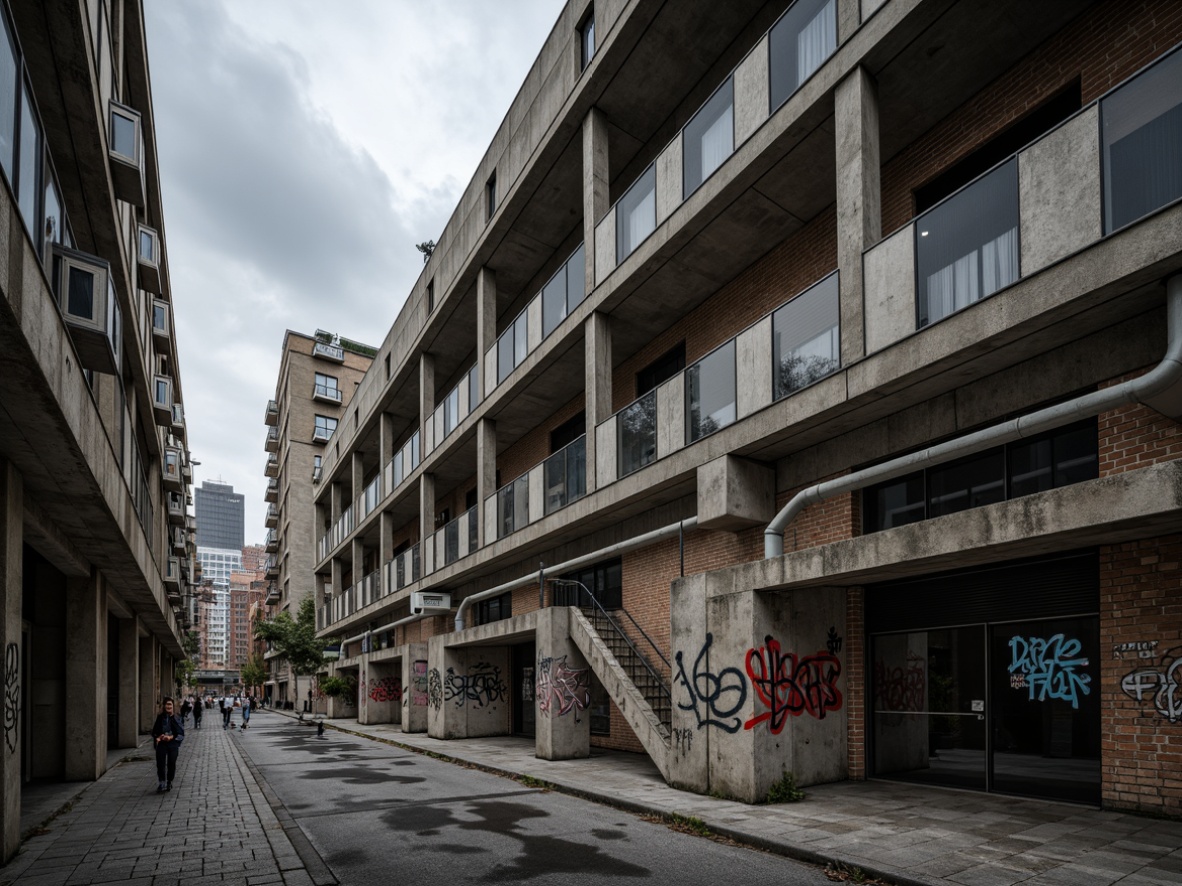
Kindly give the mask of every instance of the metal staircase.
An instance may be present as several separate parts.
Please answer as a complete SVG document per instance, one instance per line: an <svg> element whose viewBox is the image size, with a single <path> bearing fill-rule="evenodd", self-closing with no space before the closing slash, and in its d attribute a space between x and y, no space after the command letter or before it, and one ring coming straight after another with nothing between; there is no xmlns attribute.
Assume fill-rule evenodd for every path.
<svg viewBox="0 0 1182 886"><path fill-rule="evenodd" d="M595 608L583 608L582 613L661 723L666 741L671 735L672 707L671 690L665 679L624 632L616 621L605 612ZM668 662L654 645L653 650L668 668Z"/></svg>

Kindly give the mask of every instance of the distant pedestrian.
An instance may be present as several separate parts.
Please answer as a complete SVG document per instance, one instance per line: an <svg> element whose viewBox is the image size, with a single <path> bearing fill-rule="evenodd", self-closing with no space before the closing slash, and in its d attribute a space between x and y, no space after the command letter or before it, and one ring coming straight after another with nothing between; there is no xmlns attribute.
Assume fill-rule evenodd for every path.
<svg viewBox="0 0 1182 886"><path fill-rule="evenodd" d="M201 699L198 698L193 708L194 723L194 727L197 731L201 729L201 721L203 714L203 705Z"/></svg>
<svg viewBox="0 0 1182 886"><path fill-rule="evenodd" d="M186 724L189 713L193 710L193 706L189 698L187 696L182 703L180 709L182 724Z"/></svg>
<svg viewBox="0 0 1182 886"><path fill-rule="evenodd" d="M252 705L250 697L244 697L241 704L242 720L241 730L247 729L252 711Z"/></svg>
<svg viewBox="0 0 1182 886"><path fill-rule="evenodd" d="M219 703L221 707L223 720L223 729L228 730L231 725L231 721L233 710L233 700L227 696L221 698Z"/></svg>
<svg viewBox="0 0 1182 886"><path fill-rule="evenodd" d="M157 793L161 793L172 789L180 746L184 739L184 725L176 715L172 697L166 697L163 702L162 709L153 726L152 732L155 742L158 782Z"/></svg>

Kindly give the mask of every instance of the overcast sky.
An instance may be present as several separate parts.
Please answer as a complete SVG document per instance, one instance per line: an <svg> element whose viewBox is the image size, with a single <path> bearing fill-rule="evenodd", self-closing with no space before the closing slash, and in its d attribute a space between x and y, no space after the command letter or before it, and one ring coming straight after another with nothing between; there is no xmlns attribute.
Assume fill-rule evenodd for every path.
<svg viewBox="0 0 1182 886"><path fill-rule="evenodd" d="M452 0L426 3L400 0L146 0L145 11L167 245L189 445L195 461L194 483L220 478L246 495L246 543L263 538L265 406L274 393L284 332L326 330L376 346L380 344L423 266L414 244L438 237L561 10L563 0Z"/></svg>

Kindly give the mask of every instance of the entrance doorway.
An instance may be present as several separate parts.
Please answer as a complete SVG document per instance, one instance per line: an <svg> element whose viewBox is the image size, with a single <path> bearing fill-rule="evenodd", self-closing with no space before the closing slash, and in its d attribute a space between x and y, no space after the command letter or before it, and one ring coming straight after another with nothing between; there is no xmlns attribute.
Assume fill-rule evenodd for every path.
<svg viewBox="0 0 1182 886"><path fill-rule="evenodd" d="M536 645L533 641L511 647L512 691L512 712L513 734L531 737L536 735L536 705L535 700L536 670Z"/></svg>

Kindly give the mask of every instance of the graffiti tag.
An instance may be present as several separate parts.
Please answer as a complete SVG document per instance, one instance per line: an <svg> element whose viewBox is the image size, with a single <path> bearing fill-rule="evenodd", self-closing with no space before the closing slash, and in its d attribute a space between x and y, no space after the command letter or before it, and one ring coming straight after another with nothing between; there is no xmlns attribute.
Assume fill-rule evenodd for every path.
<svg viewBox="0 0 1182 886"><path fill-rule="evenodd" d="M675 747L678 753L687 754L691 752L694 730L689 728L673 728L673 738Z"/></svg>
<svg viewBox="0 0 1182 886"><path fill-rule="evenodd" d="M1125 694L1139 702L1150 700L1158 716L1173 724L1182 723L1182 647L1175 647L1162 655L1158 667L1137 669L1125 675L1121 681L1121 689Z"/></svg>
<svg viewBox="0 0 1182 886"><path fill-rule="evenodd" d="M441 675L438 668L431 668L428 679L428 703L432 709L438 710L442 707L443 701L443 689Z"/></svg>
<svg viewBox="0 0 1182 886"><path fill-rule="evenodd" d="M4 720L5 742L10 753L16 752L19 734L20 691L19 684L19 646L15 643L9 643L6 648L5 662L4 703Z"/></svg>
<svg viewBox="0 0 1182 886"><path fill-rule="evenodd" d="M1149 641L1135 641L1118 644L1113 647L1113 659L1122 660L1132 653L1136 653L1136 657L1142 659L1153 659L1158 643L1157 639Z"/></svg>
<svg viewBox="0 0 1182 886"><path fill-rule="evenodd" d="M912 712L923 711L926 692L926 660L916 653L908 650L906 665L890 669L881 658L875 662L875 684L878 701L877 705L881 710Z"/></svg>
<svg viewBox="0 0 1182 886"><path fill-rule="evenodd" d="M576 722L580 722L579 713L590 705L590 672L588 668L571 668L567 662L567 656L563 655L556 660L548 657L539 659L537 682L538 711L549 716L560 717L574 710Z"/></svg>
<svg viewBox="0 0 1182 886"><path fill-rule="evenodd" d="M831 626L828 632L826 647L829 653L835 655L841 651L843 638L837 634L835 627Z"/></svg>
<svg viewBox="0 0 1182 886"><path fill-rule="evenodd" d="M507 687L500 675L500 668L483 661L470 666L467 674L457 674L453 668L448 667L444 691L444 701L455 701L457 707L461 707L471 700L478 708L498 702L506 696Z"/></svg>
<svg viewBox="0 0 1182 886"><path fill-rule="evenodd" d="M372 681L369 686L368 698L379 703L400 701L403 693L401 679L394 676L388 676Z"/></svg>
<svg viewBox="0 0 1182 886"><path fill-rule="evenodd" d="M748 730L763 722L768 721L773 734L780 734L789 715L796 716L806 713L818 719L824 719L828 711L840 709L844 700L836 682L841 673L841 661L833 654L823 650L800 658L794 653L783 653L777 640L767 635L764 646L751 649L747 653L746 668L758 699L769 709L745 721L744 728Z"/></svg>
<svg viewBox="0 0 1182 886"><path fill-rule="evenodd" d="M714 636L708 632L705 641L694 662L692 676L688 676L684 666L683 654L680 650L675 655L678 671L675 683L684 686L690 697L689 704L678 702L679 709L694 712L698 730L706 725L715 726L733 734L742 727L742 719L736 715L746 702L748 689L742 673L737 667L727 667L716 673L709 671L709 652Z"/></svg>
<svg viewBox="0 0 1182 886"><path fill-rule="evenodd" d="M1011 675L1011 688L1026 689L1030 700L1042 701L1048 698L1068 701L1078 710L1080 697L1091 693L1091 676L1083 671L1089 664L1088 658L1080 655L1083 646L1079 640L1060 633L1047 638L1014 636L1010 639L1011 663L1008 669Z"/></svg>
<svg viewBox="0 0 1182 886"><path fill-rule="evenodd" d="M410 698L410 702L417 706L426 706L428 702L428 687L427 664L426 660L415 660L412 664L412 680Z"/></svg>

